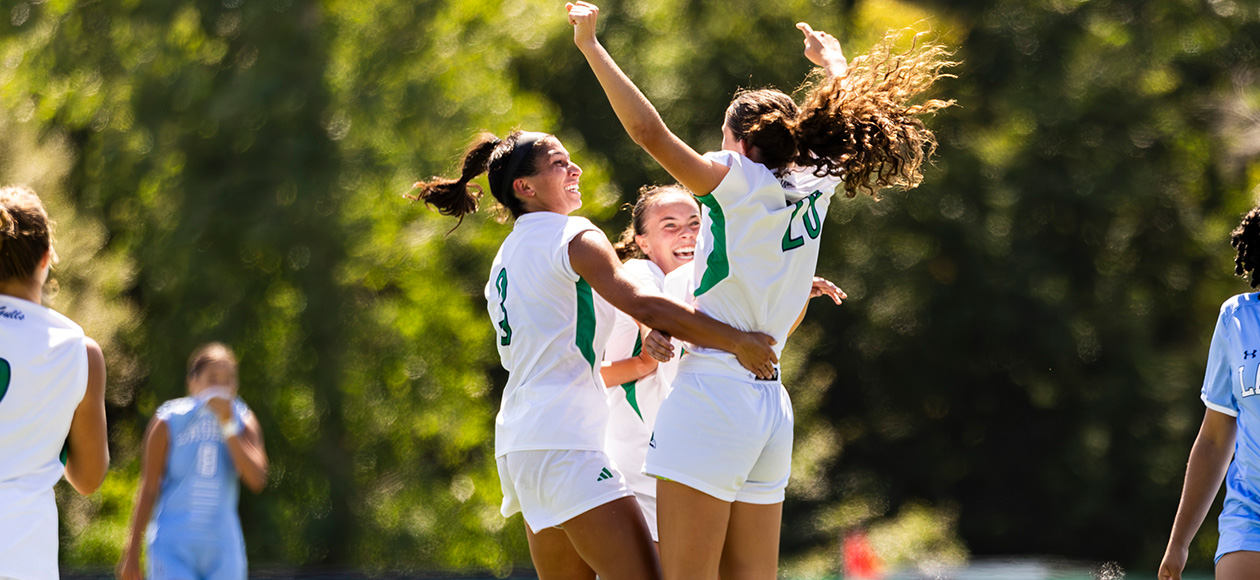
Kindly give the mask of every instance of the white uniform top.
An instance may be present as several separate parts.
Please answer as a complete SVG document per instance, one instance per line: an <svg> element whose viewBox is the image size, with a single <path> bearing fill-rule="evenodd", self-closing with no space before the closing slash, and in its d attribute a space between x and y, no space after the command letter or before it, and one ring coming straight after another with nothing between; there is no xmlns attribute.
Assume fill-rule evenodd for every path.
<svg viewBox="0 0 1260 580"><path fill-rule="evenodd" d="M706 314L741 330L765 332L777 340L774 351L780 355L791 327L808 301L820 247L820 237L826 213L839 179L830 177L819 178L807 171L790 172L781 180L764 166L734 152L708 152L705 157L730 166L729 172L712 193L697 198L704 207L701 231L696 247L694 305ZM681 367L684 372L719 373L740 378L754 378L731 353L692 345Z"/></svg>
<svg viewBox="0 0 1260 580"><path fill-rule="evenodd" d="M640 473L661 403L669 391L669 381L675 373L679 358L675 357L671 361L659 364L655 371L637 380L620 385L609 385L607 392L610 412L606 437L606 451L626 477L627 483L636 495L655 496L655 481ZM613 362L640 355L642 345L639 325L633 318L621 311L615 311L615 318L604 359ZM665 275L655 263L644 259L630 259L623 265L644 284L658 292L663 290Z"/></svg>
<svg viewBox="0 0 1260 580"><path fill-rule="evenodd" d="M59 578L58 559L57 512L53 487L65 472L61 455L66 443L74 413L86 392L88 369L85 335L81 327L66 317L41 305L0 294L0 577L23 579Z"/></svg>
<svg viewBox="0 0 1260 580"><path fill-rule="evenodd" d="M603 383L599 371L614 312L608 303L595 300L593 290L574 270L569 261L569 244L578 234L589 230L600 231L588 219L549 212L532 212L519 217L494 260L485 293L489 314L497 334L496 342L503 367L510 373L496 421L495 445L496 457L515 451L536 450L602 450L608 411Z"/></svg>

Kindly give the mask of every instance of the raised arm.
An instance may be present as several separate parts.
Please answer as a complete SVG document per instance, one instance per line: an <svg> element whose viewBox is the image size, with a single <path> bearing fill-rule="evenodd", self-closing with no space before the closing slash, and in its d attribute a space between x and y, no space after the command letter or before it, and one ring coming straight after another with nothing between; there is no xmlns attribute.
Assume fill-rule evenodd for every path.
<svg viewBox="0 0 1260 580"><path fill-rule="evenodd" d="M1237 428L1236 419L1228 415L1209 409L1205 413L1201 428L1191 450L1182 494L1167 548L1158 572L1158 580L1180 580L1187 559L1189 544L1196 534L1220 488L1233 454Z"/></svg>
<svg viewBox="0 0 1260 580"><path fill-rule="evenodd" d="M596 38L595 28L599 8L591 4L580 1L566 4L569 20L574 27L575 43L585 57L604 90L615 113L630 137L647 152L668 172L684 186L697 195L707 195L719 185L729 170L727 166L707 159L683 142L669 130L654 107L617 65Z"/></svg>
<svg viewBox="0 0 1260 580"><path fill-rule="evenodd" d="M735 355L743 366L761 378L771 378L774 374L777 357L771 347L776 341L766 334L744 332L709 317L686 305L658 293L651 292L623 267L606 238L599 232L591 230L578 235L569 243L569 258L574 270L597 292L616 308L628 314L642 324L699 345L726 351Z"/></svg>
<svg viewBox="0 0 1260 580"><path fill-rule="evenodd" d="M847 72L847 60L844 56L839 42L835 37L824 31L815 31L808 23L800 22L796 26L805 35L804 42L804 55L814 64L822 68L829 77L841 77Z"/></svg>
<svg viewBox="0 0 1260 580"><path fill-rule="evenodd" d="M209 400L206 404L218 417L223 434L223 440L241 480L253 493L260 493L266 484L268 462L263 443L260 425L252 412L246 413L238 425L232 409L232 404L228 399L216 397Z"/></svg>

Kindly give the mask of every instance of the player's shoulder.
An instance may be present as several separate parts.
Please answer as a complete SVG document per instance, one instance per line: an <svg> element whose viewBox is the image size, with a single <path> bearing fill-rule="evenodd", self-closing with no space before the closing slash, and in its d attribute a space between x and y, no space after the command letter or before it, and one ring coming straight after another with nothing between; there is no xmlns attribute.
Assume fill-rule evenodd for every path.
<svg viewBox="0 0 1260 580"><path fill-rule="evenodd" d="M1260 293L1253 292L1235 295L1225 300L1220 307L1220 313L1222 316L1243 310L1260 308Z"/></svg>
<svg viewBox="0 0 1260 580"><path fill-rule="evenodd" d="M192 397L183 397L164 402L158 409L155 414L155 418L165 421L169 421L173 418L186 415L194 410L197 405L197 401Z"/></svg>

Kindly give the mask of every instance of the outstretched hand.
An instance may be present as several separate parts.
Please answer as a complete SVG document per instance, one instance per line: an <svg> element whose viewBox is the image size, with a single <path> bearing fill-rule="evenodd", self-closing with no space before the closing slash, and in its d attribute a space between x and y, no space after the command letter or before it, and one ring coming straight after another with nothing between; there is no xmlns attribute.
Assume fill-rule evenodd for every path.
<svg viewBox="0 0 1260 580"><path fill-rule="evenodd" d="M828 296L838 305L842 304L842 300L848 298L846 294L840 288L830 281L820 277L814 276L810 296L811 299L823 296Z"/></svg>
<svg viewBox="0 0 1260 580"><path fill-rule="evenodd" d="M596 43L596 25L599 9L596 5L580 0L575 3L566 3L565 7L568 14L569 23L574 27L574 40L578 47Z"/></svg>
<svg viewBox="0 0 1260 580"><path fill-rule="evenodd" d="M847 68L847 61L844 56L839 41L832 35L824 31L815 31L808 23L800 22L796 26L805 35L804 42L804 55L814 64L825 69L829 76L842 76Z"/></svg>

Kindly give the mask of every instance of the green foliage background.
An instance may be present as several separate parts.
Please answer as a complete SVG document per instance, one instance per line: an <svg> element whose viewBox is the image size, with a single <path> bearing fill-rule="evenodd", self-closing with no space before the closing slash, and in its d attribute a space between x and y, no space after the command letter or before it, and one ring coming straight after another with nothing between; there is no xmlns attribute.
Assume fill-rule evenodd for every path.
<svg viewBox="0 0 1260 580"><path fill-rule="evenodd" d="M0 13L0 182L30 184L48 201L63 258L53 305L82 323L108 352L112 471L101 493L82 499L61 488L63 562L70 567L112 566L122 546L138 474L139 439L157 404L182 394L184 358L200 342L223 339L242 355L242 394L262 420L273 470L269 490L241 501L250 559L256 565L508 571L529 562L519 521L500 518L491 426L503 382L480 292L496 247L510 229L484 211L447 235L454 223L400 197L415 179L450 172L473 132L532 128L557 133L584 169L585 214L615 233L627 220L617 209L643 184L669 180L623 133L571 39L561 1L397 0L4 0ZM842 308L816 307L789 348L784 367L798 413L795 471L785 512L784 555L793 574L834 574L840 536L867 527L876 550L894 564L962 561L969 555L1051 553L1153 570L1162 553L1201 408L1197 393L1216 307L1247 286L1232 278L1227 233L1254 202L1260 170L1260 6L1240 0L849 1L622 0L603 3L601 39L679 135L701 150L718 147L721 112L736 87L771 85L792 89L809 71L792 24L801 19L838 34L852 56L893 27L931 28L957 50L957 79L941 83L938 95L960 101L933 121L941 148L922 188L834 204L819 273L838 282L852 298ZM1209 521L1192 550L1193 566L1210 567L1216 527Z"/></svg>

